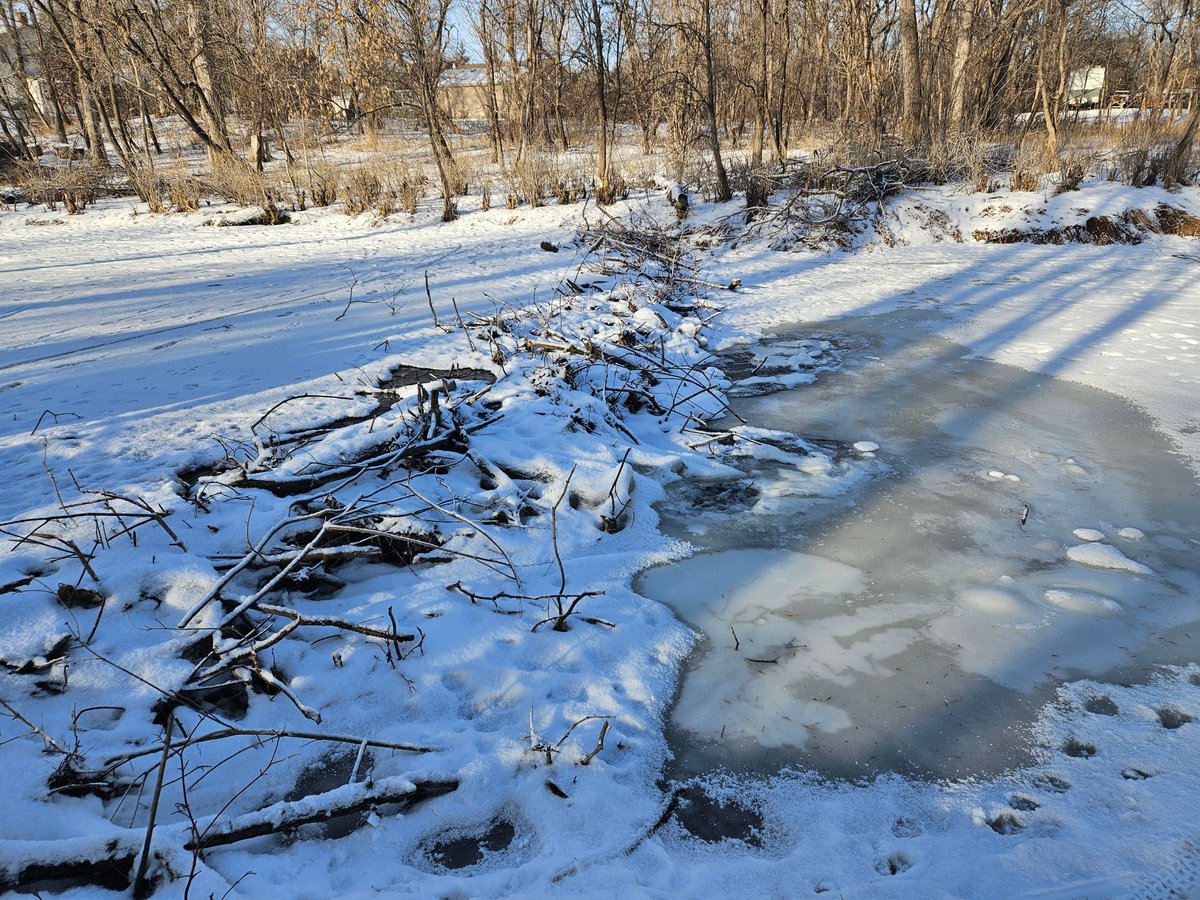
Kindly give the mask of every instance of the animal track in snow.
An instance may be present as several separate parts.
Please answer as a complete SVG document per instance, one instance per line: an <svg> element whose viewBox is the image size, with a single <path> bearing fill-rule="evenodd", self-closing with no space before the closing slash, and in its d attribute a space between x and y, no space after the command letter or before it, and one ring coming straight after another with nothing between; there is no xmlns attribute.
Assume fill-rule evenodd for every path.
<svg viewBox="0 0 1200 900"><path fill-rule="evenodd" d="M1116 703L1110 698L1106 696L1098 696L1091 699L1085 703L1084 708L1087 712L1099 715L1114 716L1119 713L1119 709Z"/></svg>
<svg viewBox="0 0 1200 900"><path fill-rule="evenodd" d="M1091 758L1097 754L1097 748L1092 744L1077 739L1073 737L1067 740L1060 748L1062 752L1068 756L1075 758Z"/></svg>
<svg viewBox="0 0 1200 900"><path fill-rule="evenodd" d="M882 875L896 875L906 871L911 868L913 864L906 854L897 852L876 861L875 866L875 871Z"/></svg>
<svg viewBox="0 0 1200 900"><path fill-rule="evenodd" d="M1069 790L1072 786L1071 782L1059 776L1051 774L1038 774L1033 780L1035 786L1040 789L1054 793L1064 793Z"/></svg>
<svg viewBox="0 0 1200 900"><path fill-rule="evenodd" d="M1155 710L1159 721L1163 728L1172 730L1177 729L1193 721L1193 718L1187 713L1172 707L1160 707Z"/></svg>
<svg viewBox="0 0 1200 900"><path fill-rule="evenodd" d="M1020 817L1012 810L1004 810L988 817L985 821L992 830L1001 835L1012 835L1017 834L1024 830L1026 826Z"/></svg>

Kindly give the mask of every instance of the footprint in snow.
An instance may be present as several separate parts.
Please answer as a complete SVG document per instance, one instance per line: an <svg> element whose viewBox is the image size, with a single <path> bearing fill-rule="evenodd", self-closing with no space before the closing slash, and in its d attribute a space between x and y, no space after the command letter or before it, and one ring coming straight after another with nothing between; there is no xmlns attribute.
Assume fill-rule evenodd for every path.
<svg viewBox="0 0 1200 900"><path fill-rule="evenodd" d="M1114 716L1119 713L1119 709L1116 703L1110 698L1106 696L1098 696L1090 699L1085 703L1084 708L1087 712L1094 714L1108 716Z"/></svg>
<svg viewBox="0 0 1200 900"><path fill-rule="evenodd" d="M992 830L1001 835L1015 835L1024 830L1026 826L1020 817L1012 810L1004 810L988 817L985 821Z"/></svg>
<svg viewBox="0 0 1200 900"><path fill-rule="evenodd" d="M1187 713L1175 708L1169 707L1161 707L1155 710L1160 723L1163 728L1172 730L1180 728L1184 725L1192 722L1193 718Z"/></svg>
<svg viewBox="0 0 1200 900"><path fill-rule="evenodd" d="M912 867L913 863L906 854L898 852L877 860L875 864L875 871L882 875L896 875L906 871Z"/></svg>
<svg viewBox="0 0 1200 900"><path fill-rule="evenodd" d="M1077 739L1073 737L1067 740L1060 748L1063 753L1073 758L1081 758L1085 759L1093 757L1097 754L1097 748L1092 744Z"/></svg>
<svg viewBox="0 0 1200 900"><path fill-rule="evenodd" d="M1023 794L1014 794L1009 799L1009 805L1016 810L1026 812L1031 812L1040 808L1041 804L1033 798Z"/></svg>
<svg viewBox="0 0 1200 900"><path fill-rule="evenodd" d="M1033 779L1034 784L1037 788L1054 793L1062 794L1071 789L1072 785L1070 781L1059 776L1051 774L1040 774Z"/></svg>

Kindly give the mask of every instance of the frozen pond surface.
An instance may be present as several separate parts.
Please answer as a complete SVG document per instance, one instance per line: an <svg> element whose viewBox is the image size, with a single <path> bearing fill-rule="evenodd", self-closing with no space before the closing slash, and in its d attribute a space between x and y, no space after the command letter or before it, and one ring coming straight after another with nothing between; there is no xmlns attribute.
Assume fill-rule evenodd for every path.
<svg viewBox="0 0 1200 900"><path fill-rule="evenodd" d="M639 591L667 603L705 637L694 654L668 728L676 756L667 775L678 780L719 770L767 773L794 767L852 779L892 771L921 777L950 778L1003 771L1032 760L1027 727L1061 681L1084 676L1119 682L1139 681L1157 664L1195 660L1200 642L1200 506L1195 476L1141 411L1102 391L978 359L926 330L936 317L910 311L848 320L816 330L845 353L842 367L801 388L740 400L736 409L751 425L799 433L828 454L799 474L794 467L751 459L739 464L755 480L708 486L731 507L696 511L694 484L678 483L662 506L665 528L701 549L696 557L642 574Z"/></svg>

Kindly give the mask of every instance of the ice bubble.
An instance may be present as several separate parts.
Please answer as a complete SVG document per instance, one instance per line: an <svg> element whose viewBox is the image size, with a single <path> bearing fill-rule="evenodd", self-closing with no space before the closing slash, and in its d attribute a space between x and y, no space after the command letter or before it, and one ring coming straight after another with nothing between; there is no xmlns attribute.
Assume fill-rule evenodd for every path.
<svg viewBox="0 0 1200 900"><path fill-rule="evenodd" d="M853 444L853 449L861 453L873 453L880 449L880 445L871 441L860 441Z"/></svg>
<svg viewBox="0 0 1200 900"><path fill-rule="evenodd" d="M991 470L987 472L987 477L996 480L1001 480L1005 478L1005 473L1001 471L997 470Z"/></svg>

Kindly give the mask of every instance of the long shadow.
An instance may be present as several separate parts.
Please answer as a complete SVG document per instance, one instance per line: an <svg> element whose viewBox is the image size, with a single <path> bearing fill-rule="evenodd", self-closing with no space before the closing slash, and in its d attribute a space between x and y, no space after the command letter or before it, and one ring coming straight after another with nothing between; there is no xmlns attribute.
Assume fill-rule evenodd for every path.
<svg viewBox="0 0 1200 900"><path fill-rule="evenodd" d="M338 259L335 251L321 259L296 260L287 254L237 263L232 272L188 270L158 279L144 272L116 273L111 266L89 282L76 279L53 290L65 300L26 301L0 332L0 404L0 464L11 484L43 482L43 439L51 439L51 466L69 458L81 482L95 487L130 477L120 461L132 454L162 468L221 454L211 437L239 437L226 423L244 418L244 407L266 409L287 394L304 393L315 382L326 382L320 392L350 395L369 378L363 371L419 354L435 332L420 277L429 268L433 298L444 323L455 321L450 299L463 284L472 287L456 300L461 312L494 312L496 301L520 306L545 287L548 296L571 254L552 255L538 251L532 226L497 238L493 230L472 230L468 220L438 245L431 243L432 226L398 233L394 249L376 235L364 258ZM349 261L360 283L348 308L347 273L338 263ZM388 297L404 281L411 287L393 302ZM486 268L494 276L483 283L476 274ZM76 446L90 447L85 457L75 455ZM70 312L83 309L82 321L73 319ZM53 333L77 328L76 336ZM409 243L413 231L427 232ZM464 358L470 350L460 335ZM103 261L103 244L94 257ZM328 384L337 375L345 384Z"/></svg>
<svg viewBox="0 0 1200 900"><path fill-rule="evenodd" d="M1043 356L1037 372L995 365L986 404L930 419L931 426L966 443L1006 417L1027 418L1028 406L1021 404L1057 373L1116 334L1151 319L1174 298L1159 255L1146 248L1018 247L962 249L972 255L971 264L889 291L843 315L848 324L898 310L917 310L910 328L891 331L887 355L920 355L929 374L955 378L955 368L974 353L994 354L1023 341L1044 340L1044 330L1059 317L1069 317L1076 324L1085 310L1095 321ZM986 678L960 684L962 695L953 705L930 703L919 720L920 734L906 736L906 742L951 748L946 736L969 728L968 741L985 742L1009 726L1015 713L1026 719L1063 679L1081 674L1056 663L1048 637L1030 643L1005 664L1011 670L1043 673L1038 693L1003 697ZM875 502L885 503L908 481L916 488L926 470L945 461L912 446L893 476L869 485L852 506L822 518L819 529L789 544L794 549L820 556L823 537L847 525ZM888 260L911 264L902 251L865 257L835 255L816 265L784 258L775 270L756 269L759 284L784 277L802 293L806 279L827 277L840 266L886 274ZM854 421L853 407L877 409L893 398L911 398L910 369L882 365L871 370L871 378L859 378L844 410L823 411L822 419ZM1168 480L1172 495L1152 499L1180 522L1200 523L1196 476L1163 446L1163 465L1179 467ZM897 770L919 777L932 774L892 753L884 766L848 760L841 770L845 778ZM972 349L935 340L930 336L965 323L973 325ZM1095 639L1095 630L1085 617L1054 636L1054 644ZM1095 300L1111 292L1119 281L1124 289L1136 284L1137 296L1106 309ZM857 564L871 576L871 561L890 551L886 541L877 553L865 547ZM1070 532L1070 511L1056 510L1049 517L1059 531ZM1186 553L1170 559L1196 577L1200 569ZM813 331L828 335L839 330L838 318L811 325ZM830 437L813 433L799 422L793 428L806 437ZM1194 643L1178 651L1177 661L1196 651ZM1019 314L1008 315L1005 304L1015 300ZM1129 511L1127 521L1136 521L1146 510ZM1169 654L1150 652L1151 662L1168 658ZM1114 263L1120 270L1115 279L1104 262ZM1149 419L1141 415L1142 428L1152 429ZM1159 473L1127 473L1152 479ZM798 318L804 315L803 302L796 303ZM1032 303L1019 295L1038 294ZM805 333L805 327L778 330Z"/></svg>

